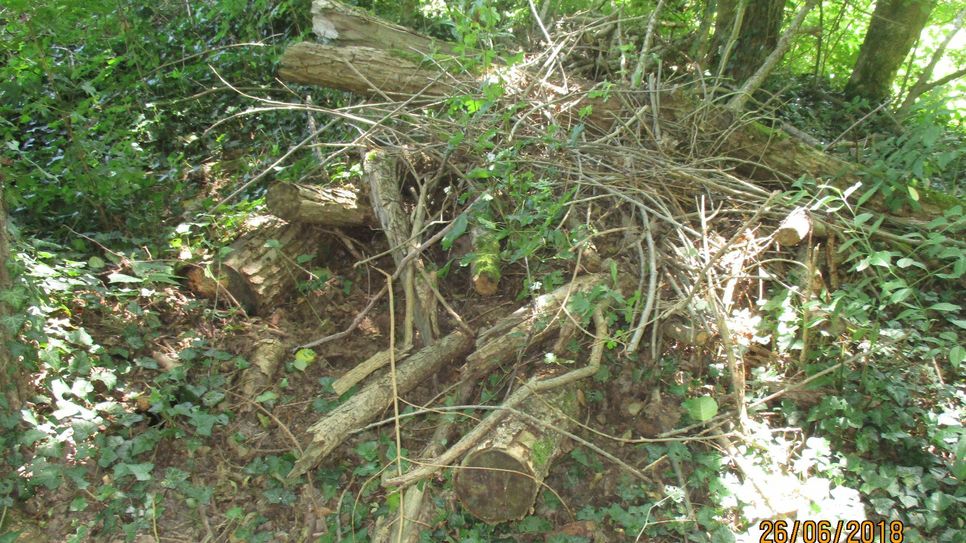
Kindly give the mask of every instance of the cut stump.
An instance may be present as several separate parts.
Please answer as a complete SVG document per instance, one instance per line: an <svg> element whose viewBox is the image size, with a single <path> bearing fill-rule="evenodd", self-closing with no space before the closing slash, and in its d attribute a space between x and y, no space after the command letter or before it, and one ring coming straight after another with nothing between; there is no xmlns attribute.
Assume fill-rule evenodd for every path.
<svg viewBox="0 0 966 543"><path fill-rule="evenodd" d="M457 471L454 483L455 494L470 513L489 524L521 519L529 513L553 461L561 452L563 435L553 429L568 431L579 414L576 386L565 386L529 397L518 409L543 423L537 424L525 417L512 412L494 429L490 436L467 454Z"/></svg>

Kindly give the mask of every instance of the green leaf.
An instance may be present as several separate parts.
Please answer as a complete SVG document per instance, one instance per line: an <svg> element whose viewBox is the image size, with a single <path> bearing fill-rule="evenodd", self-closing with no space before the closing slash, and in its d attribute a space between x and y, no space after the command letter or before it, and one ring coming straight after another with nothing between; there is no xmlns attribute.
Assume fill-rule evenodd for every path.
<svg viewBox="0 0 966 543"><path fill-rule="evenodd" d="M950 363L953 367L958 369L965 358L966 360L966 348L959 345L957 345L950 350L949 355L949 359Z"/></svg>
<svg viewBox="0 0 966 543"><path fill-rule="evenodd" d="M449 250L451 247L454 241L464 234L468 225L468 217L466 213L461 213L454 221L453 226L447 234L443 238L441 241L441 245L444 250Z"/></svg>
<svg viewBox="0 0 966 543"><path fill-rule="evenodd" d="M105 261L99 257L95 256L91 256L88 261L88 265L91 270L98 270L102 268L106 265Z"/></svg>
<svg viewBox="0 0 966 543"><path fill-rule="evenodd" d="M281 245L279 241L274 239L269 239L271 240L266 241L264 245L262 246L265 248L277 249L281 248Z"/></svg>
<svg viewBox="0 0 966 543"><path fill-rule="evenodd" d="M689 399L683 402L683 406L692 418L700 422L709 420L717 414L718 410L718 403L710 396L704 396L702 397Z"/></svg>
<svg viewBox="0 0 966 543"><path fill-rule="evenodd" d="M949 312L958 311L960 308L960 306L952 303L941 302L932 305L927 309L943 312Z"/></svg>
<svg viewBox="0 0 966 543"><path fill-rule="evenodd" d="M144 281L140 278L139 278L124 274L115 272L110 274L108 278L109 283L140 283Z"/></svg>
<svg viewBox="0 0 966 543"><path fill-rule="evenodd" d="M300 371L304 371L308 366L316 360L316 354L314 350L310 349L301 349L296 352L293 366Z"/></svg>
<svg viewBox="0 0 966 543"><path fill-rule="evenodd" d="M257 396L254 400L257 403L261 403L273 401L278 398L278 394L272 391L267 391Z"/></svg>

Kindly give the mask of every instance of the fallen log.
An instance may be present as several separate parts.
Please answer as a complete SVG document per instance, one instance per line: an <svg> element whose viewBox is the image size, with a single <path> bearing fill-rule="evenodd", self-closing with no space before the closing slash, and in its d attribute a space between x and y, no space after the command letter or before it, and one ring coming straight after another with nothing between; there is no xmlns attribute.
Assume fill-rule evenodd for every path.
<svg viewBox="0 0 966 543"><path fill-rule="evenodd" d="M595 287L604 284L607 277L605 274L592 274L579 277L570 283L538 297L530 304L522 307L510 315L502 319L478 336L476 351L467 357L467 363L463 380L473 380L481 378L498 366L512 360L531 345L539 343L558 330L563 322L571 317L562 311L563 305L573 296L581 293L585 294Z"/></svg>
<svg viewBox="0 0 966 543"><path fill-rule="evenodd" d="M813 221L809 214L803 209L799 208L792 211L782 222L772 237L781 245L787 247L791 247L796 246L811 235L815 237L824 239L827 234L824 223L817 221Z"/></svg>
<svg viewBox="0 0 966 543"><path fill-rule="evenodd" d="M259 217L248 223L256 229L242 236L232 244L227 255L206 265L187 264L182 269L188 289L199 296L215 300L223 300L244 310L251 315L266 314L280 305L293 291L299 278L304 275L295 262L300 255L316 255L325 245L320 231L297 224L288 223L269 217Z"/></svg>
<svg viewBox="0 0 966 543"><path fill-rule="evenodd" d="M336 227L347 227L375 225L375 217L366 202L360 198L358 191L350 187L325 187L288 183L277 183L270 187L266 195L266 205L272 214L286 221Z"/></svg>
<svg viewBox="0 0 966 543"><path fill-rule="evenodd" d="M263 391L271 386L274 381L274 376L280 364L286 359L290 352L289 345L281 338L275 335L266 326L258 326L254 329L260 338L257 342L254 350L249 358L251 365L243 371L240 379L241 389L240 395L247 399L254 399ZM239 411L248 411L253 406L249 403L244 403L239 407Z"/></svg>
<svg viewBox="0 0 966 543"><path fill-rule="evenodd" d="M296 462L288 477L292 479L305 473L316 465L344 441L350 432L374 420L380 413L391 405L393 400L393 378L399 394L405 394L423 383L446 363L463 356L471 350L473 343L472 337L458 330L450 334L434 344L415 353L397 366L395 376L387 374L372 382L308 429L313 440Z"/></svg>
<svg viewBox="0 0 966 543"><path fill-rule="evenodd" d="M528 514L554 459L561 453L563 435L556 430L569 431L580 413L576 386L572 384L531 396L517 409L542 422L538 425L521 416L511 413L489 433L488 437L467 454L456 473L454 484L455 493L462 504L471 514L488 523L495 523L521 519Z"/></svg>
<svg viewBox="0 0 966 543"><path fill-rule="evenodd" d="M534 104L533 109L547 108L554 111L558 123L563 125L580 122L579 110L591 112L582 121L604 133L610 133L616 114L623 106L618 94L641 103L661 104L648 115L656 115L665 127L682 126L687 128L677 140L690 142L695 136L709 143L698 146L712 150L718 158L732 159L739 172L754 179L785 185L787 180L800 178L831 179L836 187L844 189L864 182L861 168L806 144L779 128L770 128L759 122L739 122L734 112L720 106L705 103L677 88L663 90L656 101L647 100L646 91L618 89L592 97L585 93L595 86L590 82L569 78L566 87L519 70L504 72L508 91L525 88L528 95L519 97ZM481 87L480 78L465 73L455 74L441 71L438 64L423 62L426 52L452 49L450 45L406 30L331 0L316 0L313 7L318 35L332 44L299 43L288 48L282 56L279 76L286 80L349 91L360 95L405 98L420 94L427 99L446 98ZM920 210L901 213L927 217L964 202L927 191L922 194ZM881 197L867 201L866 206L884 212L892 212ZM695 126L695 111L701 111L700 120ZM698 133L692 135L690 127L697 127Z"/></svg>
<svg viewBox="0 0 966 543"><path fill-rule="evenodd" d="M372 150L366 153L363 162L363 172L369 187L370 200L379 222L391 248L391 255L397 267L404 266L401 276L405 298L404 346L413 345L413 335L412 330L414 323L420 334L423 344L428 345L433 342L435 335L435 299L431 294L432 290L426 279L416 272L424 266L420 258L416 257L413 262L402 264L407 252L418 247L420 239L412 239L412 225L403 205L399 177L397 170L398 160L393 154L382 150Z"/></svg>

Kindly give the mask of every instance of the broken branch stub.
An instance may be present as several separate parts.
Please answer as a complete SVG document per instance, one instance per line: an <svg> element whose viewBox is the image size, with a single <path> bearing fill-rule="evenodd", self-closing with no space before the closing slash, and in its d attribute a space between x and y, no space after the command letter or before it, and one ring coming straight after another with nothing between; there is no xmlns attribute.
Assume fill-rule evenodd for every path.
<svg viewBox="0 0 966 543"><path fill-rule="evenodd" d="M576 386L570 385L532 395L518 409L542 422L539 426L512 412L491 432L489 436L466 455L455 475L454 490L461 503L473 515L489 523L495 523L520 519L527 515L531 508L554 459L562 452L563 435L555 430L569 431L580 412Z"/></svg>

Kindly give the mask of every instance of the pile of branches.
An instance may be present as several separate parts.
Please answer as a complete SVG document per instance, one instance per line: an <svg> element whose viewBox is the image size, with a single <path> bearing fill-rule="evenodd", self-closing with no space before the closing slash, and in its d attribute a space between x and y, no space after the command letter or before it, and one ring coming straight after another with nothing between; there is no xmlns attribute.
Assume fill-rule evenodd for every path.
<svg viewBox="0 0 966 543"><path fill-rule="evenodd" d="M565 356L564 343L582 333L589 338L589 355L570 372L544 372L521 379L498 406L474 406L491 412L450 447L454 423L442 423L408 472L400 461L383 482L388 487L407 488L400 511L405 522L382 519L376 540L388 540L390 530L415 541L420 521L429 515L428 487L414 484L463 459L454 485L463 505L490 523L522 517L528 511L563 435L582 443L643 480L642 472L571 431L580 424L578 382L598 372L606 343L620 356L656 361L667 346L694 346L717 353L730 374L728 411L701 424L641 438L716 439L729 451L724 424L734 422L740 430L750 408L776 399L805 381L750 404L745 399L745 364L754 348L755 329L747 315L765 298L771 282L788 273L781 265L765 270L766 259L793 261L800 295L807 300L837 281L836 231L845 226L835 215L816 215L787 195L794 181L807 174L834 195L862 182L855 169L749 114L719 105L730 98L716 83L689 75L666 79L659 66L641 62L639 76L627 86L596 83L570 73L564 60L580 44L582 32L546 33L544 48L511 64L427 38L328 0L316 0L313 7L318 42L293 45L282 58L280 75L284 80L346 90L367 100L341 109L258 99L264 108L297 108L347 123L359 136L348 145L316 141L329 125L316 129L301 145L332 149L322 163L357 154L363 163L365 186L348 187L353 210L367 194L371 206L353 224L375 224L386 234L395 266L381 290L347 329L303 345L310 348L347 337L381 298L401 285L403 314L386 348L336 383L338 393L368 378L360 392L311 427L312 443L301 454L291 477L313 469L353 433L369 427L389 407L399 428L399 399L454 360L466 360L455 387L458 407L472 402L479 382L502 365L538 348ZM528 259L561 250L550 238L527 248L508 246L503 224L526 212L540 217L543 232L563 232L562 242L576 257L561 261L568 281L483 330L472 329L441 293L427 249L464 235L471 239L473 289L482 298L498 291L503 261L528 266ZM882 229L876 235L889 244L908 248L908 239ZM604 315L616 305L625 322L616 328ZM916 228L915 218L891 217L895 227ZM284 198L325 200L317 189ZM438 314L447 314L453 330L442 330ZM429 405L418 414L457 410ZM297 221L299 205L275 205L296 212L286 219ZM381 377L370 375L388 365Z"/></svg>

